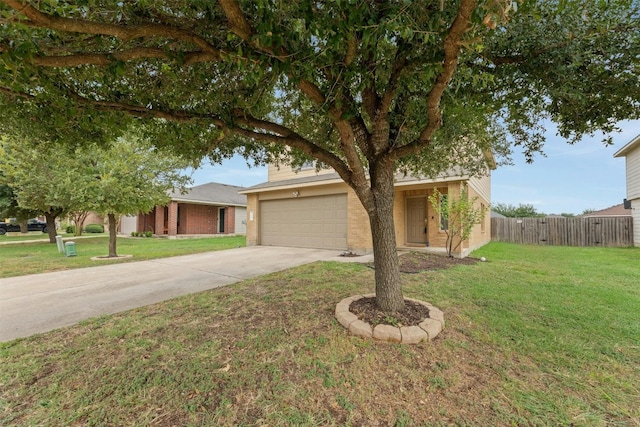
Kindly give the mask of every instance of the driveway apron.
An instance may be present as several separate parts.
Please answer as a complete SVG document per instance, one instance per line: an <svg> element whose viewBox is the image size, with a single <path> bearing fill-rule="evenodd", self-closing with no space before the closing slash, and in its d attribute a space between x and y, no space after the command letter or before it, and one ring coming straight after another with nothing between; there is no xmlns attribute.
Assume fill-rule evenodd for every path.
<svg viewBox="0 0 640 427"><path fill-rule="evenodd" d="M118 264L0 279L0 341L6 341L71 325L92 317L119 312L163 301L175 297L215 288L250 278L321 260L340 260L339 251L329 250L277 247L254 246L183 256Z"/></svg>

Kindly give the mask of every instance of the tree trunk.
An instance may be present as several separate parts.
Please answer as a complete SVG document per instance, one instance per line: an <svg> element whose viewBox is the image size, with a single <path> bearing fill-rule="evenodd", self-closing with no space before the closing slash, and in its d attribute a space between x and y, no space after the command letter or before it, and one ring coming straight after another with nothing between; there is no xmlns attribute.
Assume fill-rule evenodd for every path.
<svg viewBox="0 0 640 427"><path fill-rule="evenodd" d="M115 214L109 212L108 216L109 238L109 257L117 257L116 244L116 236L117 238L116 229L117 224Z"/></svg>
<svg viewBox="0 0 640 427"><path fill-rule="evenodd" d="M49 238L49 242L52 243L56 243L56 233L57 235L55 221L57 217L58 216L54 213L45 213L45 218L47 226L47 233Z"/></svg>
<svg viewBox="0 0 640 427"><path fill-rule="evenodd" d="M373 195L373 209L368 210L372 234L374 257L376 293L376 304L379 309L391 313L398 312L404 308L404 300L401 287L393 211L394 211L394 173L393 162L385 163L381 162L371 169L371 188Z"/></svg>
<svg viewBox="0 0 640 427"><path fill-rule="evenodd" d="M28 232L28 219L20 219L19 218L18 223L20 229L20 233L26 235Z"/></svg>

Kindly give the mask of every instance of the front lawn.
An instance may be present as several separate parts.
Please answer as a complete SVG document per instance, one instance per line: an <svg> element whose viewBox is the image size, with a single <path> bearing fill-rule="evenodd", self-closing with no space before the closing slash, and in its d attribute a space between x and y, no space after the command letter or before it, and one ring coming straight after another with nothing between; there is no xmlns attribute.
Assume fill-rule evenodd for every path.
<svg viewBox="0 0 640 427"><path fill-rule="evenodd" d="M158 258L234 248L244 246L246 241L245 236L229 236L170 240L165 238L117 237L117 251L119 255L133 255L133 257L108 260L92 261L92 257L108 255L108 234L103 234L93 238L91 234L84 234L80 239L69 236L65 237L64 241L75 241L77 256L69 257L59 253L55 243L51 244L47 240L30 243L0 244L1 257L0 270L0 278L54 271L124 262L130 262ZM3 239L0 243L7 240Z"/></svg>
<svg viewBox="0 0 640 427"><path fill-rule="evenodd" d="M373 270L361 264L317 263L119 314L92 319L75 326L0 345L0 424L5 425L268 426L376 426L631 426L640 424L640 249L538 247L493 243L472 254L487 257L487 262L403 275L405 295L428 301L445 311L446 328L434 341L415 345L384 344L351 336L334 319L335 304L346 296L373 291Z"/></svg>

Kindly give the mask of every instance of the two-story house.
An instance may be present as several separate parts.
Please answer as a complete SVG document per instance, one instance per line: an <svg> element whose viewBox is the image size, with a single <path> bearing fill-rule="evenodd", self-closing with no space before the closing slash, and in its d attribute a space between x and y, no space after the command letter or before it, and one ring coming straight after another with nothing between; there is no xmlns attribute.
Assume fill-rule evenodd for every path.
<svg viewBox="0 0 640 427"><path fill-rule="evenodd" d="M634 235L633 240L635 246L640 246L640 134L614 154L614 157L625 157L626 159L626 204L630 205L633 224Z"/></svg>
<svg viewBox="0 0 640 427"><path fill-rule="evenodd" d="M373 247L368 216L356 194L332 169L317 171L313 163L296 170L286 166L278 167L270 165L268 169L268 181L241 191L247 195L247 245L267 245L335 249L360 254L371 252ZM399 248L427 248L444 251L446 239L444 225L427 199L436 187L441 194L459 194L463 185L467 184L469 197L478 197L478 207L488 207L490 202L490 172L486 176L479 178L453 174L439 179L418 179L400 174L396 177L394 207L396 241ZM461 245L457 255L462 256L490 241L490 216L488 212L483 222L475 227L471 237Z"/></svg>

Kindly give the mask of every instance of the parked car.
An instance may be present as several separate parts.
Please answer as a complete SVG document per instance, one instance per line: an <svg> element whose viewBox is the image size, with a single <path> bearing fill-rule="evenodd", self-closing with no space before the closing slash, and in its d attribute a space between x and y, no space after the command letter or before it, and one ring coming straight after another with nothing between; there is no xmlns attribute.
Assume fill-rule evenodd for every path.
<svg viewBox="0 0 640 427"><path fill-rule="evenodd" d="M36 219L29 219L27 222L27 231L40 231L44 233L48 232L47 223ZM3 235L7 232L20 232L21 230L19 223L12 221L7 222L0 222L0 235Z"/></svg>

